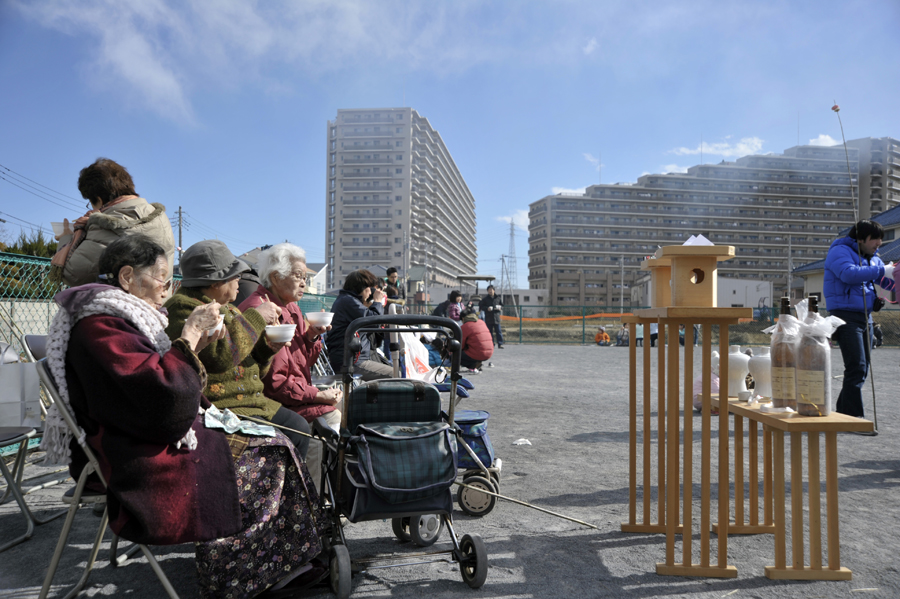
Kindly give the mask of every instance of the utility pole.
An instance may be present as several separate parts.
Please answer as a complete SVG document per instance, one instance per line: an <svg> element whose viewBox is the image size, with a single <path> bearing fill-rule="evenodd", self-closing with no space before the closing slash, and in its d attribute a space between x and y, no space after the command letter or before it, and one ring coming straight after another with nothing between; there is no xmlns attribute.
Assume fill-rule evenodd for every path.
<svg viewBox="0 0 900 599"><path fill-rule="evenodd" d="M180 205L177 212L178 214L178 244L179 266L180 266L181 257L183 252L182 237L182 223L183 219L182 208Z"/></svg>
<svg viewBox="0 0 900 599"><path fill-rule="evenodd" d="M624 313L624 256L620 256L620 313Z"/></svg>
<svg viewBox="0 0 900 599"><path fill-rule="evenodd" d="M410 293L409 285L409 246L408 233L404 230L403 237L403 258L402 260L403 276L405 295Z"/></svg>

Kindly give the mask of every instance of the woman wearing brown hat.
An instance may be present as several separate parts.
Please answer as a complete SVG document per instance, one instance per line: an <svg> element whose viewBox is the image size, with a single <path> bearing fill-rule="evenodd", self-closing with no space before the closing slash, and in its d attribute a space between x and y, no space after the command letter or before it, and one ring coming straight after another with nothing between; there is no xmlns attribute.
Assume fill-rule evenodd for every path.
<svg viewBox="0 0 900 599"><path fill-rule="evenodd" d="M225 338L210 344L198 354L208 373L208 381L204 391L205 396L220 409L227 408L238 415L251 416L306 433L311 430L304 418L264 395L263 377L277 352L287 344L269 342L265 335L265 327L270 324L279 324L280 308L269 300L243 313L232 304L237 295L240 275L249 269L248 265L235 257L223 242L216 240L205 240L193 245L184 252L181 261L182 280L181 287L165 304L170 319L166 331L170 338L178 338L186 319L197 306L217 301L221 306L220 313L224 319ZM293 442L302 458L307 456L309 437L288 431L283 431Z"/></svg>

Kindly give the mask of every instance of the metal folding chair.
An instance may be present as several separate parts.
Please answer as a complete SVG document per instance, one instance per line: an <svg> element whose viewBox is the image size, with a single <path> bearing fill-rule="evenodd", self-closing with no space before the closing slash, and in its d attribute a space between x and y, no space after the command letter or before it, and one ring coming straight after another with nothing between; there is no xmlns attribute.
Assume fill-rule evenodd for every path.
<svg viewBox="0 0 900 599"><path fill-rule="evenodd" d="M46 599L79 507L84 504L106 503L106 495L86 490L86 485L91 474L95 473L105 487L107 483L100 469L99 462L87 442L81 439L81 430L68 408L59 398L58 390L45 360L37 362L38 373L42 383L86 456L88 461L75 486L63 495L63 502L69 505L68 514L47 572L40 594L38 599ZM95 562L108 524L108 511L104 509L96 536L84 571L78 583L66 594L64 599L70 599L78 594L85 585ZM171 599L179 599L178 595L148 547L142 544L137 544L131 549L135 552L140 549ZM114 535L112 543L112 552L111 565L115 566L120 564L125 560L114 557L118 540ZM127 559L130 552L123 557Z"/></svg>

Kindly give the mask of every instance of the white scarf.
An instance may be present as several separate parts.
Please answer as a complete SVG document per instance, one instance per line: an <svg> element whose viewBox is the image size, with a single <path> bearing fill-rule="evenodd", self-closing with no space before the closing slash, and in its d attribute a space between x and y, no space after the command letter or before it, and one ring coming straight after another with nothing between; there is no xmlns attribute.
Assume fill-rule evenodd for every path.
<svg viewBox="0 0 900 599"><path fill-rule="evenodd" d="M167 317L145 301L113 286L98 293L72 317L64 308L59 310L53 320L48 333L47 352L48 367L55 380L60 398L72 413L65 371L65 358L72 328L79 321L88 316L99 314L121 317L134 326L148 339L161 357L171 349L171 342L165 332L168 322ZM40 447L46 452L45 464L67 464L71 462L70 442L73 435L54 404L48 410L43 437ZM191 428L174 447L179 448L183 445L191 451L198 445L195 432ZM86 434L79 426L79 443L83 445Z"/></svg>

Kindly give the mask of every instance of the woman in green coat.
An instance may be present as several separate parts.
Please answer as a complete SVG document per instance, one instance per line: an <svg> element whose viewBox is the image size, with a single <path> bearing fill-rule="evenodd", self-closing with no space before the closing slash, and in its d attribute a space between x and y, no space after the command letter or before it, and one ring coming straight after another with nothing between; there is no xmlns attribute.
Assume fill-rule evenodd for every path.
<svg viewBox="0 0 900 599"><path fill-rule="evenodd" d="M288 344L269 342L265 335L266 324L279 324L280 307L272 302L267 302L241 313L232 303L237 295L240 275L250 269L247 264L235 258L225 244L217 240L206 240L193 245L184 252L180 263L183 277L181 287L165 304L169 319L169 325L166 331L170 338L178 338L186 319L197 306L215 302L221 305L219 310L226 333L224 338L209 345L198 354L209 376L203 394L219 409L227 408L238 415L251 416L306 433L310 430L304 418L264 395L262 378L275 354ZM306 459L309 437L281 429L295 445L301 457Z"/></svg>

